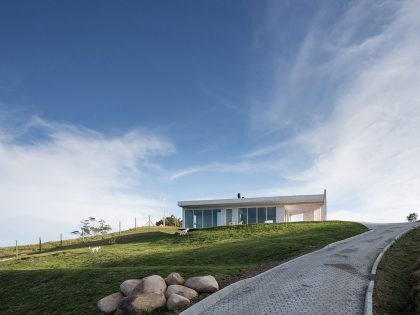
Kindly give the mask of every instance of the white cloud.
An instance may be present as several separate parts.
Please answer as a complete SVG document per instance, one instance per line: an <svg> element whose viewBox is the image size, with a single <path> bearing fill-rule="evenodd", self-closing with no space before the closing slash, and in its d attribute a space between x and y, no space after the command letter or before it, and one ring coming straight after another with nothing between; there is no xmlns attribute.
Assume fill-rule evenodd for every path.
<svg viewBox="0 0 420 315"><path fill-rule="evenodd" d="M133 226L135 215L139 223L145 223L149 214L155 219L160 216L166 203L157 194L148 192L146 188L160 167L151 161L154 157L174 153L174 147L168 140L137 130L131 131L123 135L110 137L88 129L71 125L54 123L35 117L22 128L4 128L0 131L0 159L0 203L2 244L11 244L14 239L24 242L34 240L39 234L45 239L57 239L60 232L67 236L69 231L76 229L80 220L88 216L103 218L116 229L120 219L124 229ZM28 136L35 133L39 134L29 143ZM25 141L21 140L23 128Z"/></svg>
<svg viewBox="0 0 420 315"><path fill-rule="evenodd" d="M403 221L410 210L420 210L420 119L420 21L417 14L420 10L420 1L399 2L400 7L389 22L380 31L361 41L349 41L355 29L340 28L342 33L333 35L343 39L331 59L324 66L322 71L328 70L331 75L339 76L342 71L347 71L349 79L336 98L333 112L327 119L299 134L294 140L299 145L308 149L308 154L315 157L312 167L292 177L297 183L293 191L299 193L318 191L325 187L329 193L330 218L372 221ZM283 187L270 193L290 192L290 187ZM324 45L332 46L329 41L316 41L322 50ZM350 16L344 18L348 24Z"/></svg>
<svg viewBox="0 0 420 315"><path fill-rule="evenodd" d="M283 162L277 161L255 161L244 159L234 163L213 163L192 168L181 170L174 173L170 176L170 180L176 180L182 177L187 176L198 173L205 172L232 173L241 174L252 174L271 171L275 171L284 170L285 167ZM250 156L256 156L259 154L256 152L251 152Z"/></svg>

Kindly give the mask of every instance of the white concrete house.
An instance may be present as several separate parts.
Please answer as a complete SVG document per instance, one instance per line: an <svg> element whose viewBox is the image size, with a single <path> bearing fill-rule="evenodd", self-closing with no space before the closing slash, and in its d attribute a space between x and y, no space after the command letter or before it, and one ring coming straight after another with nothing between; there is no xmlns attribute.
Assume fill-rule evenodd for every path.
<svg viewBox="0 0 420 315"><path fill-rule="evenodd" d="M182 207L183 228L205 228L217 226L242 224L284 222L290 222L293 215L303 214L303 221L324 221L327 217L327 212L326 189L323 194L315 195L282 196L251 198L241 198L239 193L237 199L204 200L190 201L179 201L178 206Z"/></svg>

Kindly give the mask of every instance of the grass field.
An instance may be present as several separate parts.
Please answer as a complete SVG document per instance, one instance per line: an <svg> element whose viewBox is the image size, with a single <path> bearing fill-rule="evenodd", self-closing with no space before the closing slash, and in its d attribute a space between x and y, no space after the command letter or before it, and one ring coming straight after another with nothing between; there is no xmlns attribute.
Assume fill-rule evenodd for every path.
<svg viewBox="0 0 420 315"><path fill-rule="evenodd" d="M373 300L374 304L374 314L420 314L420 227L401 237L385 254L378 267L375 283Z"/></svg>
<svg viewBox="0 0 420 315"><path fill-rule="evenodd" d="M215 275L222 287L242 273L268 263L284 261L322 247L330 243L364 232L368 229L361 224L349 222L329 221L331 222L309 222L274 224L258 224L223 227L193 231L187 236L175 235L175 228L144 228L125 232L120 236L113 235L106 239L83 244L72 241L62 248L55 248L52 244L46 252L36 253L36 245L26 247L25 253L20 260L13 259L0 262L0 314L94 314L96 310L96 303L102 296L118 291L120 282L132 278L141 278L151 274L157 274L164 277L172 271L178 271L185 277L209 274ZM97 253L90 253L87 246L101 245L102 249ZM9 256L13 249L0 249L0 255Z"/></svg>

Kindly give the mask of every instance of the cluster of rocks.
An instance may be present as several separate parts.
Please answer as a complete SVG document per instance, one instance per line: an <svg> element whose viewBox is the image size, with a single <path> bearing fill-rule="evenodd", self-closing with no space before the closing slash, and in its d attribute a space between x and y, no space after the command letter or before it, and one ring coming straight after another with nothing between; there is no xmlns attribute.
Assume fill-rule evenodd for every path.
<svg viewBox="0 0 420 315"><path fill-rule="evenodd" d="M142 279L132 279L124 281L120 286L120 292L109 295L101 299L97 304L98 308L102 313L109 314L138 314L147 313L157 309L165 307L170 311L177 311L185 308L191 304L191 300L198 298L199 294L210 294L218 290L219 286L215 278L211 275L195 277L190 278L185 281L179 273L173 272L164 279L157 275L148 276Z"/></svg>

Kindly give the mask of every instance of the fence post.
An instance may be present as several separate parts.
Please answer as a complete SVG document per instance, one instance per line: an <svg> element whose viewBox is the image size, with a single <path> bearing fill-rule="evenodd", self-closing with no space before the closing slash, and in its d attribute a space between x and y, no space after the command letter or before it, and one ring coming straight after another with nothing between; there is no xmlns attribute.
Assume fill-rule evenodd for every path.
<svg viewBox="0 0 420 315"><path fill-rule="evenodd" d="M121 235L121 221L119 221L119 235Z"/></svg>
<svg viewBox="0 0 420 315"><path fill-rule="evenodd" d="M135 231L137 227L137 225L136 216L135 218Z"/></svg>
<svg viewBox="0 0 420 315"><path fill-rule="evenodd" d="M39 237L39 250L41 253L41 237Z"/></svg>
<svg viewBox="0 0 420 315"><path fill-rule="evenodd" d="M62 237L62 233L60 233L60 247L64 246L63 245Z"/></svg>
<svg viewBox="0 0 420 315"><path fill-rule="evenodd" d="M18 242L16 239L16 259L18 259L18 253L19 255L18 250Z"/></svg>

